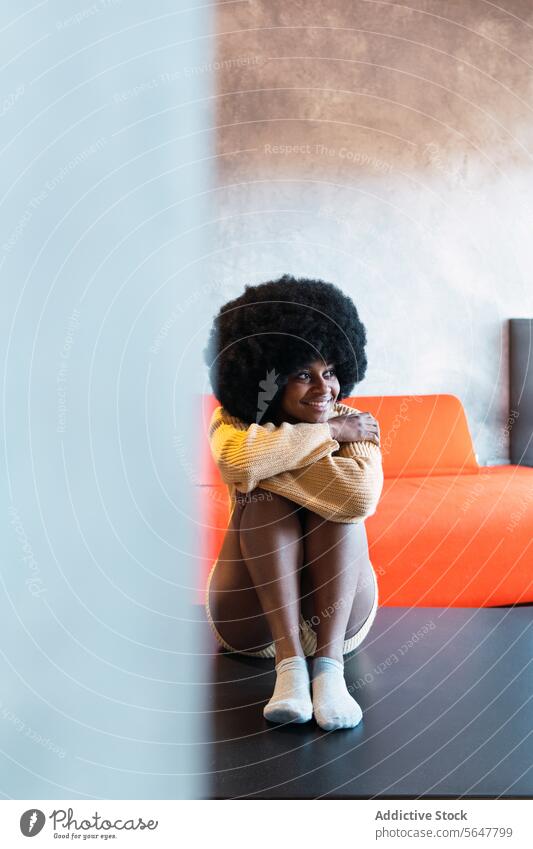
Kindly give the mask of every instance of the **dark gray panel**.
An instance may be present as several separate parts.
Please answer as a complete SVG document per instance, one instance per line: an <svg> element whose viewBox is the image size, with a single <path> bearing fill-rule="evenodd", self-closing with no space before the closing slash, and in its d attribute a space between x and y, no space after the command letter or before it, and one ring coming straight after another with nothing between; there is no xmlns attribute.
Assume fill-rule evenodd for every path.
<svg viewBox="0 0 533 849"><path fill-rule="evenodd" d="M533 319L510 319L510 351L509 355L510 375L510 421L510 454L512 463L522 465L533 466Z"/></svg>

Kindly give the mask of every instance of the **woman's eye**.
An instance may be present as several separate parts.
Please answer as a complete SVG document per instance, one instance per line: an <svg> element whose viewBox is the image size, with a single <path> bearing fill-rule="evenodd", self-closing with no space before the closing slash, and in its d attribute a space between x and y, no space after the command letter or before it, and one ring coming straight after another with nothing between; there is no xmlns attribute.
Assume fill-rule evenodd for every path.
<svg viewBox="0 0 533 849"><path fill-rule="evenodd" d="M301 372L296 375L297 379L310 377L310 373L308 372ZM325 375L333 375L335 374L335 370L333 367L332 369L328 369L325 373Z"/></svg>

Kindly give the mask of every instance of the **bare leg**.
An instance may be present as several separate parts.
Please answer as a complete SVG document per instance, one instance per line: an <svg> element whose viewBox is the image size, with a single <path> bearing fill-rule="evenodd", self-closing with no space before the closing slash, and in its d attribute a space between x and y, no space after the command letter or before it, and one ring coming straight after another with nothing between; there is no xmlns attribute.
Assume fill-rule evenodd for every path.
<svg viewBox="0 0 533 849"><path fill-rule="evenodd" d="M209 609L217 630L224 640L237 651L250 652L261 650L272 643L272 637L269 626L247 567L242 557L240 545L240 521L243 507L237 502L226 532L222 545L211 579L209 590Z"/></svg>
<svg viewBox="0 0 533 849"><path fill-rule="evenodd" d="M272 634L249 571L242 557L239 536L243 503L236 505L221 548L211 580L209 594L209 607L218 631L226 642L237 651L251 652L263 649L272 642ZM361 567L346 631L345 637L349 638L358 631L367 618L374 602L374 581L371 564L368 555L368 547L364 524L343 526L351 529L357 546L356 557L361 560ZM299 507L297 514L302 526L302 535L304 546L304 564L301 571L301 609L304 616L315 630L316 623L324 617L328 618L333 612L316 601L306 561L311 559L309 543L312 534L305 535L309 512L308 508ZM322 526L329 523L320 520L314 531L315 536L319 534ZM336 556L332 549L332 559Z"/></svg>
<svg viewBox="0 0 533 849"><path fill-rule="evenodd" d="M297 512L298 507L288 499L271 493L264 493L268 497L261 501L253 498L246 502L242 510L240 522L240 545L243 559L246 564L275 644L276 664L287 658L297 656L304 658L299 629L300 605L300 571L303 565L302 526ZM258 487L254 493L260 492Z"/></svg>
<svg viewBox="0 0 533 849"><path fill-rule="evenodd" d="M363 714L360 706L348 691L344 677L343 643L346 636L351 636L354 627L357 631L372 607L361 618L361 605L355 597L359 583L366 583L364 572L372 569L369 559L364 523L346 524L329 522L309 511L304 518L304 552L306 577L312 589L312 603L316 610L312 623L317 635L317 646L312 663L312 693L313 713L319 726L327 731L354 727L361 721Z"/></svg>
<svg viewBox="0 0 533 849"><path fill-rule="evenodd" d="M268 721L280 723L305 723L313 717L313 706L310 695L310 680L304 653L300 640L299 622L300 618L300 571L303 561L302 525L298 515L299 509L290 500L256 489L245 502L240 519L240 548L274 640L276 680L273 695L263 709L263 715Z"/></svg>
<svg viewBox="0 0 533 849"><path fill-rule="evenodd" d="M344 524L327 521L311 511L306 511L304 521L305 573L302 577L303 595L309 598L306 588L309 587L312 595L312 625L317 634L317 647L314 657L327 656L343 661L342 651L344 639L354 634L361 626L370 612L372 606L374 590L364 523ZM309 601L303 600L304 615L308 618Z"/></svg>

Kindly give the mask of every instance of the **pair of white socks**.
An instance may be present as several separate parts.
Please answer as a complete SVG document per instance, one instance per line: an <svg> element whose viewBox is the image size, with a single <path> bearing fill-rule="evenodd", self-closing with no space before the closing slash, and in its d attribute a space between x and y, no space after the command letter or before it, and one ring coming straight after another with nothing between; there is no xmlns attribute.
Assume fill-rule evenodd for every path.
<svg viewBox="0 0 533 849"><path fill-rule="evenodd" d="M327 657L312 658L312 675L310 681L306 658L297 656L284 659L276 665L276 682L273 694L263 711L264 717L269 721L281 723L292 722L301 723L309 721L314 715L318 725L323 729L329 731L356 726L362 720L362 711L358 703L348 692L344 678L344 664L335 659ZM312 690L312 700L310 693L310 683Z"/></svg>

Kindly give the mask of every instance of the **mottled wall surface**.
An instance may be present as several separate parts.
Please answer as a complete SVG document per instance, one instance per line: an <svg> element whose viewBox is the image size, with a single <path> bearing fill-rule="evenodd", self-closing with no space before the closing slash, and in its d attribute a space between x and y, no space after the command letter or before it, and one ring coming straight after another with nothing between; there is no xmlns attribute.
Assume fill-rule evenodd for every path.
<svg viewBox="0 0 533 849"><path fill-rule="evenodd" d="M219 4L216 64L217 104L218 227L213 248L214 308L241 292L245 283L256 283L286 273L319 277L337 283L354 298L369 334L367 377L356 389L359 394L454 393L464 402L480 462L504 462L508 457L507 418L509 413L507 318L533 315L533 289L530 278L533 254L533 2L509 0L500 8L487 2L372 2L357 0L290 2L264 0Z"/></svg>

